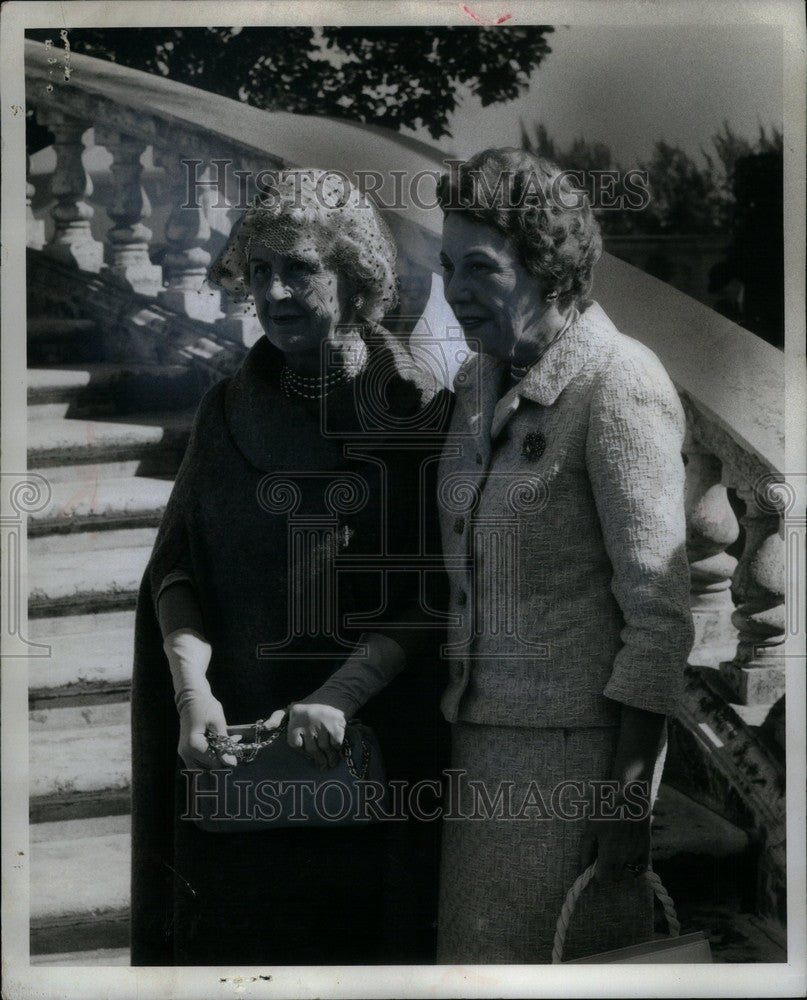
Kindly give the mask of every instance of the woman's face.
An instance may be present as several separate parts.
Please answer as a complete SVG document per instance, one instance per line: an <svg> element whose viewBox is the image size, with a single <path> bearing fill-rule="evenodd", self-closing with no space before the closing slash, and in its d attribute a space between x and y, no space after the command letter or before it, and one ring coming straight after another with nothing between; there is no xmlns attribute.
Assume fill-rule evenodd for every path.
<svg viewBox="0 0 807 1000"><path fill-rule="evenodd" d="M508 239L497 231L459 213L451 212L444 220L441 258L445 296L470 343L485 353L520 364L527 363L537 355L554 332L556 308L544 300L539 279L528 273Z"/></svg>
<svg viewBox="0 0 807 1000"><path fill-rule="evenodd" d="M249 279L258 317L269 341L284 354L318 353L323 340L331 336L339 324L349 320L349 293L345 279L324 262L313 237L302 232L288 237L279 250L256 244L249 253Z"/></svg>

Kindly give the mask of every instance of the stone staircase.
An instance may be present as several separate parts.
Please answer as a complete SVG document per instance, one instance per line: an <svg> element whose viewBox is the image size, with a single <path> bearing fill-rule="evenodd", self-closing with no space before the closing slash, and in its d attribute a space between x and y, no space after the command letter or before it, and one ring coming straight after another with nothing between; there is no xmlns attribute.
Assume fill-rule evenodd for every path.
<svg viewBox="0 0 807 1000"><path fill-rule="evenodd" d="M31 857L31 961L38 964L128 964L130 757L129 703L135 606L137 591L188 435L194 409L188 370L178 365L145 365L132 358L100 363L85 359L103 355L103 338L93 321L35 317L28 324L28 466L52 485L51 503L29 519L29 638L51 645L51 657L30 660L29 712Z"/></svg>

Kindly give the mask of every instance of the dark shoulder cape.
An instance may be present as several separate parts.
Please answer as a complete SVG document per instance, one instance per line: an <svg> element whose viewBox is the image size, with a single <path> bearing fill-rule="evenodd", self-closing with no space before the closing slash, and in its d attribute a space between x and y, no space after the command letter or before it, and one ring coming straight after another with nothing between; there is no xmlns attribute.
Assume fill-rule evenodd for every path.
<svg viewBox="0 0 807 1000"><path fill-rule="evenodd" d="M408 654L409 668L362 712L362 718L377 729L390 776L417 779L433 772L441 752L438 695L444 682L437 668L440 630L425 627L417 573L385 574L385 557L410 555L413 567L420 551L439 557L419 470L435 470L441 430L447 419L447 400L430 377L415 368L406 350L379 326L364 331L369 360L359 379L318 402L288 400L278 392L279 356L264 339L257 343L234 376L215 385L202 401L141 588L137 607L132 701L133 801L132 906L132 965L172 965L177 821L176 794L178 719L154 604L161 584L170 573L186 573L195 586L213 655L208 676L231 724L251 722L312 692L342 663L362 630L383 631L397 638ZM311 584L294 553L302 543L312 546L306 564L325 576L333 599L334 629L317 629L309 619ZM421 719L419 735L412 732L411 718Z"/></svg>

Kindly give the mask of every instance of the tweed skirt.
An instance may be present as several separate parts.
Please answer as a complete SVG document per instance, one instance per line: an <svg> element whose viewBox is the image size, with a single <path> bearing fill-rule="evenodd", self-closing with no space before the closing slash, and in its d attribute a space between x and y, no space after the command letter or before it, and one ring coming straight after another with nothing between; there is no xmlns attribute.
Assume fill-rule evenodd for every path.
<svg viewBox="0 0 807 1000"><path fill-rule="evenodd" d="M619 728L539 729L458 723L452 725L452 769L457 781L457 818L444 817L438 926L438 962L445 964L525 964L550 963L556 922L566 894L580 871L580 858L586 818L568 819L575 811L562 796L553 802L552 792L563 782L595 782L610 779ZM653 893L644 879L632 879L611 887L591 882L577 904L568 930L563 959L573 959L650 939L653 933ZM667 743L661 742L652 788L653 801L657 792ZM504 787L511 815L503 815L504 805L494 810L497 791Z"/></svg>

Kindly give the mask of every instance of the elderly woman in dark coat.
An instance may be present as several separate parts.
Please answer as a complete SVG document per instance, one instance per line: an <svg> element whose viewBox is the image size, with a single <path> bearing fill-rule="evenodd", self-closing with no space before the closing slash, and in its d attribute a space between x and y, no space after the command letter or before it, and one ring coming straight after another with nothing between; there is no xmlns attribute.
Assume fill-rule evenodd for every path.
<svg viewBox="0 0 807 1000"><path fill-rule="evenodd" d="M566 893L582 869L596 857L596 878L580 899L570 927L564 959L598 952L652 937L652 894L640 874L650 863L650 805L657 789L665 745L665 717L673 712L692 638L683 500L683 412L674 388L657 358L644 345L621 334L588 294L601 246L599 230L585 196L552 164L520 150L486 150L441 180L440 195L445 216L442 255L445 295L474 350L457 375L455 408L440 472L440 511L444 548L451 579L450 681L441 705L452 726L452 767L462 774L455 809L444 825L437 957L440 962L549 963L555 924Z"/></svg>
<svg viewBox="0 0 807 1000"><path fill-rule="evenodd" d="M210 833L184 818L186 789L179 770L235 766L233 755L210 745L207 734L226 734L227 726L267 719L271 728L288 712L288 742L326 769L337 761L348 720L357 713L378 735L388 778L410 783L439 774L438 673L426 646L416 580L388 566L391 556L416 558L419 548L418 463L428 456L429 431L440 424L440 402L434 382L417 374L406 351L376 321L395 302L394 243L373 208L339 178L313 171L289 171L241 220L211 276L231 294L251 294L264 332L235 375L216 384L201 402L189 444L145 574L138 607L133 696L133 809L132 964L336 964L431 961L436 907L437 823L402 822L345 828L312 828ZM358 558L362 571L344 572L346 564ZM349 617L364 617L364 630L350 625Z"/></svg>

